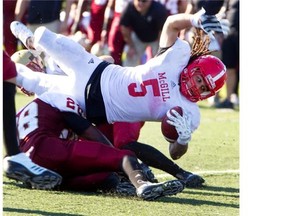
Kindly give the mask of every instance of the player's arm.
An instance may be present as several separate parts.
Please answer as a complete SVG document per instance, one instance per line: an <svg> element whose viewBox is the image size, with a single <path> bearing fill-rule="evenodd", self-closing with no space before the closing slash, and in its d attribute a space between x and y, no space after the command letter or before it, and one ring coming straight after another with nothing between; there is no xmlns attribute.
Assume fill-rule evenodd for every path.
<svg viewBox="0 0 288 216"><path fill-rule="evenodd" d="M163 27L160 39L159 46L162 47L168 47L172 46L175 42L177 38L180 31L184 29L194 27L199 27L194 25L194 23L199 21L201 15L206 12L202 10L200 15L200 11L197 13L192 15L192 14L181 13L173 15L170 15L166 20Z"/></svg>
<svg viewBox="0 0 288 216"><path fill-rule="evenodd" d="M101 142L101 143L113 146L107 138L95 127L86 119L79 115L73 112L62 112L66 123L70 129L72 129L76 134L85 139L94 141Z"/></svg>
<svg viewBox="0 0 288 216"><path fill-rule="evenodd" d="M163 48L172 46L175 42L176 41L180 31L184 29L193 27L202 29L211 37L212 37L214 32L223 32L223 30L221 26L221 24L215 15L206 15L205 13L205 9L202 8L201 10L194 14L190 14L182 13L169 16L164 24L161 35L160 40L159 46Z"/></svg>

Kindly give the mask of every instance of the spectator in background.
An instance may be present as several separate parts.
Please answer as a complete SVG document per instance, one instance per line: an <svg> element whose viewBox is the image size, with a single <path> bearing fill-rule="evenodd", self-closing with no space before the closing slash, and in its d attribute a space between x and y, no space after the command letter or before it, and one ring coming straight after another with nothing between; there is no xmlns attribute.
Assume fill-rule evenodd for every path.
<svg viewBox="0 0 288 216"><path fill-rule="evenodd" d="M17 137L15 116L16 117L15 99L16 87L15 85L17 73L15 64L11 60L8 54L3 49L3 125L4 145L7 155L3 162L4 172L7 177L14 179L23 183L30 187L38 189L52 189L56 187L61 184L62 177L56 173L51 171L32 162L30 158L27 155L20 151Z"/></svg>
<svg viewBox="0 0 288 216"><path fill-rule="evenodd" d="M127 46L126 59L123 64L125 66L136 66L141 64L141 57L144 55L147 48L149 45L151 47L152 57L157 53L159 46L159 39L163 25L168 15L166 8L161 3L151 0L133 0L133 2L130 2L126 8L122 13L120 22L121 28L122 33Z"/></svg>
<svg viewBox="0 0 288 216"><path fill-rule="evenodd" d="M90 2L89 10L90 12L90 19L89 24L87 30L87 38L90 42L90 48L87 50L89 51L91 50L93 45L97 44L99 47L103 48L101 45L101 33L104 20L104 15L108 0L95 0L91 1ZM76 11L77 11L74 23L72 29L72 34L75 33L79 26L78 26L80 22L82 12L83 12L86 5L84 5L88 2L87 0L78 0L77 8Z"/></svg>
<svg viewBox="0 0 288 216"><path fill-rule="evenodd" d="M115 60L114 64L122 65L122 56L125 44L125 43L122 32L121 33L120 21L121 15L127 6L129 2L133 1L131 0L109 0L108 4L106 8L104 22L102 30L101 35L102 44L106 43L106 41L107 41L109 53L113 58ZM108 29L108 26L109 20L112 15L113 13L113 17L111 23L110 29Z"/></svg>
<svg viewBox="0 0 288 216"><path fill-rule="evenodd" d="M83 34L87 34L87 30L89 25L90 19L90 12L88 8L88 1L84 1L80 7L79 5L81 1L77 1L77 0L72 3L69 15L67 20L68 30L68 35L73 35L77 32L79 31L83 33ZM63 21L65 20L66 16L65 11L62 11L60 14L60 20ZM77 10L82 10L80 11Z"/></svg>
<svg viewBox="0 0 288 216"><path fill-rule="evenodd" d="M171 15L181 13L188 13L188 14L192 12L193 7L191 1L192 0L184 0L186 1L180 0L155 0L163 4L166 8L168 12L168 15ZM185 29L181 31L178 38L185 39L185 35L188 30L189 32L189 29Z"/></svg>
<svg viewBox="0 0 288 216"><path fill-rule="evenodd" d="M226 17L229 21L230 25L230 31L228 35L224 40L222 46L222 59L227 68L226 96L226 98L220 103L215 105L216 108L235 108L233 104L238 105L238 95L239 73L239 0L227 0L226 13Z"/></svg>
<svg viewBox="0 0 288 216"><path fill-rule="evenodd" d="M5 8L5 10L3 10L3 41L5 50L8 54L10 57L15 51L16 53L17 49L18 39L14 36L10 30L10 23L15 20L15 16L14 13L17 1L18 0L4 0L3 3L3 8Z"/></svg>
<svg viewBox="0 0 288 216"><path fill-rule="evenodd" d="M192 9L192 7L191 0L184 0L186 1L180 0L154 0L163 4L166 8L168 12L168 15L171 15L179 13L190 13Z"/></svg>
<svg viewBox="0 0 288 216"><path fill-rule="evenodd" d="M206 14L209 15L214 15L218 13L221 9L223 5L225 0L191 0L193 11L192 9L192 13L197 13L202 7L206 10Z"/></svg>
<svg viewBox="0 0 288 216"><path fill-rule="evenodd" d="M63 0L17 0L15 11L15 20L26 22L28 28L33 32L34 32L37 27L41 26L45 26L50 30L58 33L67 34L68 22L69 15L71 6L75 0L66 0L64 3ZM63 22L60 21L60 14L63 8L63 5L65 5L65 17Z"/></svg>

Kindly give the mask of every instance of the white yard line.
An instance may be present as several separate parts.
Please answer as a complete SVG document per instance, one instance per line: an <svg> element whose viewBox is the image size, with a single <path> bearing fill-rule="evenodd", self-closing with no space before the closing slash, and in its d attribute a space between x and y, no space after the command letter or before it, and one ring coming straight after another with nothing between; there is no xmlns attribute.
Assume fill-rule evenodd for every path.
<svg viewBox="0 0 288 216"><path fill-rule="evenodd" d="M238 170L218 170L220 171L215 170L212 170L208 171L204 171L192 172L195 174L199 174L199 175L203 174L206 175L204 174L209 175L214 175L229 174L238 174L241 172ZM163 178L172 176L170 174L164 173L165 174L160 174L156 175L156 178Z"/></svg>

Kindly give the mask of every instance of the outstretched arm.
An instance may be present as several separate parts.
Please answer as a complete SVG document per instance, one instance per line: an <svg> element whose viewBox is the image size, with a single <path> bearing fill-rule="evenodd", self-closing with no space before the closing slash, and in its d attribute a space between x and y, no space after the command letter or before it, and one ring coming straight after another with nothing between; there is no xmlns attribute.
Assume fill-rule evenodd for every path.
<svg viewBox="0 0 288 216"><path fill-rule="evenodd" d="M200 27L197 24L200 18L205 12L204 8L203 10L201 10L195 14L190 14L182 13L169 16L164 24L161 35L160 40L160 44L158 45L163 48L172 46L175 42L177 38L180 31L187 28L196 27Z"/></svg>
<svg viewBox="0 0 288 216"><path fill-rule="evenodd" d="M219 33L223 33L223 30L220 22L215 15L206 15L205 13L205 9L202 8L201 10L194 14L188 14L182 13L174 15L169 16L164 24L160 40L159 46L163 48L172 46L175 42L178 36L180 31L184 29L193 27L202 29L206 33L210 36L208 37L215 37L212 35L216 32Z"/></svg>
<svg viewBox="0 0 288 216"><path fill-rule="evenodd" d="M89 122L88 120L73 112L69 112L65 111L67 112L62 112L64 118L66 123L73 131L74 132L83 138L87 140L96 141L96 142L100 142L103 144L109 145L109 146L113 147L113 144L107 139L105 135Z"/></svg>

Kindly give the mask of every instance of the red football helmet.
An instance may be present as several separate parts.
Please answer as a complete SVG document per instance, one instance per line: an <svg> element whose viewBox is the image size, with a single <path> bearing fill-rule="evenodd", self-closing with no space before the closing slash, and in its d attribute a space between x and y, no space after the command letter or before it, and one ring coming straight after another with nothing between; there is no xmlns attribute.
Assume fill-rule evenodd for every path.
<svg viewBox="0 0 288 216"><path fill-rule="evenodd" d="M221 89L227 79L226 68L222 61L216 57L211 55L204 55L206 56L201 56L197 58L193 61L188 64L183 70L180 75L180 92L189 100L193 102L197 102L197 101L206 99L214 95L217 91ZM200 76L202 77L208 90L201 93L197 87L195 82L193 78L195 76Z"/></svg>

